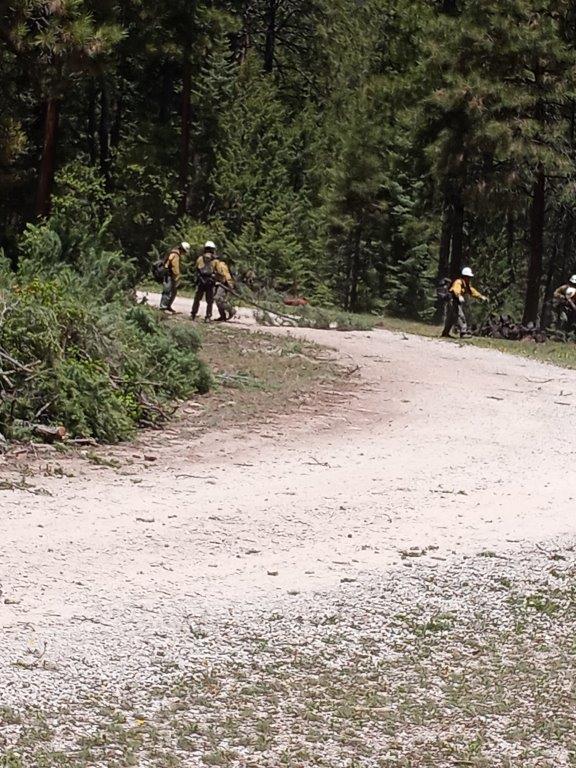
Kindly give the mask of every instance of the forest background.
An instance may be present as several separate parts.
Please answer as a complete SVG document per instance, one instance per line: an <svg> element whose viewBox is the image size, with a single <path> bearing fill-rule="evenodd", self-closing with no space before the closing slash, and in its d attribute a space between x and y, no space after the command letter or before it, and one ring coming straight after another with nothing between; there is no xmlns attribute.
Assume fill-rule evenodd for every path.
<svg viewBox="0 0 576 768"><path fill-rule="evenodd" d="M282 288L294 284L314 302L359 311L383 311L423 319L433 314L437 281L470 263L482 286L502 308L537 322L555 285L575 270L576 88L576 3L566 0L199 0L123 0L1 0L0 21L0 246L15 268L19 260L87 268L87 251L132 264L135 276L146 273L152 256L183 238L199 247L205 238L215 239L238 273L251 269L262 281Z"/></svg>

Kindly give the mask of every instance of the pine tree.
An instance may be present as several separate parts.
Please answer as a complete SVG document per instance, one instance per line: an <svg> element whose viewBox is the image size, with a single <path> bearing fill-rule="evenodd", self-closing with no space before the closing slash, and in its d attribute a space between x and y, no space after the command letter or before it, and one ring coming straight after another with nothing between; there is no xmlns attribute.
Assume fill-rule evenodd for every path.
<svg viewBox="0 0 576 768"><path fill-rule="evenodd" d="M32 79L34 88L42 104L43 122L43 134L40 166L36 197L36 216L48 216L54 179L61 108L63 97L74 81L107 55L112 47L121 37L121 30L111 22L96 25L83 0L59 0L49 3L37 0L30 2L16 2L5 10L0 17L0 26L3 30L2 37L17 59L18 66L22 67Z"/></svg>
<svg viewBox="0 0 576 768"><path fill-rule="evenodd" d="M239 233L249 221L255 226L256 232L260 231L263 218L280 203L291 190L290 171L294 161L293 134L284 108L278 97L273 81L268 77L260 74L254 65L254 61L249 59L243 66L243 70L236 84L233 103L222 119L222 137L216 153L216 170L212 179L218 204L226 221L233 232Z"/></svg>
<svg viewBox="0 0 576 768"><path fill-rule="evenodd" d="M536 322L539 315L545 239L545 221L548 189L553 178L564 175L570 171L566 114L574 94L576 57L573 47L562 38L562 22L572 5L568 2L536 2L532 0L487 0L467 3L460 17L450 27L439 53L433 58L434 66L444 66L444 81L430 101L429 123L438 138L434 146L436 172L443 181L444 188L456 195L455 216L462 218L463 204L495 213L505 209L527 215L529 223L529 256L527 269L524 322Z"/></svg>
<svg viewBox="0 0 576 768"><path fill-rule="evenodd" d="M363 90L350 100L350 110L337 157L331 173L332 181L327 198L330 221L331 245L339 256L340 268L342 275L342 294L345 307L356 312L360 307L359 299L361 284L370 265L366 246L372 235L374 229L378 229L383 213L380 203L383 178L383 169L379 149L381 135L372 108L369 92Z"/></svg>

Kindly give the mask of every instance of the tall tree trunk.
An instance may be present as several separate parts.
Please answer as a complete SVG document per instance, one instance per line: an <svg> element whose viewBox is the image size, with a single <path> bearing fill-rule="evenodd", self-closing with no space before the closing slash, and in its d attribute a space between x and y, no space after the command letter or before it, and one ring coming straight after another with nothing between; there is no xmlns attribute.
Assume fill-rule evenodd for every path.
<svg viewBox="0 0 576 768"><path fill-rule="evenodd" d="M438 288L443 280L450 276L450 248L452 236L452 209L448 192L445 192L443 204L442 229L440 238L438 264L436 278L436 284ZM442 319L444 311L445 301L440 295L436 302L435 320L439 321Z"/></svg>
<svg viewBox="0 0 576 768"><path fill-rule="evenodd" d="M443 13L453 15L458 12L457 0L442 0L442 4L441 8Z"/></svg>
<svg viewBox="0 0 576 768"><path fill-rule="evenodd" d="M104 76L100 76L100 110L99 135L100 170L105 182L106 190L110 189L111 183L110 133L111 127L110 103L107 83Z"/></svg>
<svg viewBox="0 0 576 768"><path fill-rule="evenodd" d="M462 198L461 189L455 188L453 196L453 210L452 233L452 243L450 265L450 276L454 279L461 273L463 266L464 221L465 213Z"/></svg>
<svg viewBox="0 0 576 768"><path fill-rule="evenodd" d="M160 96L160 102L158 118L161 125L165 125L169 122L170 116L170 107L173 90L173 75L172 70L168 63L164 63L162 69Z"/></svg>
<svg viewBox="0 0 576 768"><path fill-rule="evenodd" d="M558 261L559 251L558 241L555 238L553 245L552 252L549 260L546 277L541 324L546 329L551 323L553 318L552 303L552 298L554 289L553 282L554 275L556 271Z"/></svg>
<svg viewBox="0 0 576 768"><path fill-rule="evenodd" d="M276 36L277 31L276 24L276 15L277 9L276 0L268 0L266 18L266 34L264 60L264 71L267 73L273 73L275 58Z"/></svg>
<svg viewBox="0 0 576 768"><path fill-rule="evenodd" d="M240 65L244 63L252 46L252 35L254 8L252 0L248 0L245 5L243 17L243 27L236 46L236 52L235 57Z"/></svg>
<svg viewBox="0 0 576 768"><path fill-rule="evenodd" d="M546 185L544 170L539 168L534 185L530 217L530 258L529 262L523 320L525 324L530 322L537 323L539 311L540 295L543 267L544 231L545 223Z"/></svg>
<svg viewBox="0 0 576 768"><path fill-rule="evenodd" d="M94 166L97 161L97 147L95 138L97 130L97 92L94 80L90 79L88 86L88 100L87 123L87 146L91 162Z"/></svg>
<svg viewBox="0 0 576 768"><path fill-rule="evenodd" d="M349 307L352 312L358 312L358 287L360 274L361 254L361 244L363 225L362 221L358 224L355 235L350 277L350 294Z"/></svg>
<svg viewBox="0 0 576 768"><path fill-rule="evenodd" d="M181 140L180 163L180 172L179 176L181 197L179 207L179 214L183 215L187 212L188 204L190 161L191 113L192 66L191 56L192 46L191 34L187 33L184 49L183 76L181 112Z"/></svg>
<svg viewBox="0 0 576 768"><path fill-rule="evenodd" d="M51 206L51 198L54 184L56 149L57 145L61 103L57 98L50 98L45 105L45 115L43 135L43 148L36 197L36 217L45 217L49 215Z"/></svg>
<svg viewBox="0 0 576 768"><path fill-rule="evenodd" d="M442 226L439 248L439 253L437 275L437 282L449 276L450 268L450 247L452 236L452 228L453 224L452 217L452 209L447 192L444 197L443 209Z"/></svg>

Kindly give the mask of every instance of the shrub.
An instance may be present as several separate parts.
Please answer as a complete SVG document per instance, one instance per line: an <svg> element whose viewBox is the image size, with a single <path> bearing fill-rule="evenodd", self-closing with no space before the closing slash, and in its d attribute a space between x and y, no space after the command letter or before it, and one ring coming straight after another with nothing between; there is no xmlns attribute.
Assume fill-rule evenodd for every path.
<svg viewBox="0 0 576 768"><path fill-rule="evenodd" d="M11 437L27 436L35 424L64 425L73 437L92 437L102 441L113 442L130 438L139 424L149 425L158 423L169 415L169 406L176 399L185 398L196 392L205 392L210 386L210 375L196 354L201 343L193 328L174 326L158 318L152 310L143 306L133 306L117 301L103 307L89 292L82 281L65 272L52 280L34 280L9 286L4 278L2 319L0 323L0 431Z"/></svg>

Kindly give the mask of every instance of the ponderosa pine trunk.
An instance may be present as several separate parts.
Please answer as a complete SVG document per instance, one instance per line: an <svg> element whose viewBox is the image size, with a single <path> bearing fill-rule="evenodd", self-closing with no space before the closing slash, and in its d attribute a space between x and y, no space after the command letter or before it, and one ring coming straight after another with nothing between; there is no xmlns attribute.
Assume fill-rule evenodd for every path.
<svg viewBox="0 0 576 768"><path fill-rule="evenodd" d="M546 278L544 290L544 296L542 313L541 318L541 325L545 328L549 326L553 319L553 313L552 308L554 287L553 280L559 258L560 248L556 239L553 244L552 251L549 261L546 273Z"/></svg>
<svg viewBox="0 0 576 768"><path fill-rule="evenodd" d="M350 273L350 280L349 309L353 312L358 311L358 287L360 274L361 252L361 245L363 226L360 222L357 227L354 239L354 244L352 256L352 261Z"/></svg>
<svg viewBox="0 0 576 768"><path fill-rule="evenodd" d="M452 237L452 210L447 193L444 198L442 223L442 227L439 248L439 253L437 275L437 282L449 276L450 268L450 249Z"/></svg>
<svg viewBox="0 0 576 768"><path fill-rule="evenodd" d="M192 65L191 57L192 47L191 35L187 34L184 51L182 95L181 110L181 139L180 162L180 171L179 176L181 197L179 207L179 214L183 215L187 212L189 187L190 163L191 114Z"/></svg>
<svg viewBox="0 0 576 768"><path fill-rule="evenodd" d="M107 84L104 75L100 79L100 103L99 142L100 170L105 182L105 188L109 191L111 184L111 167L110 144L111 119L110 114L110 103Z"/></svg>
<svg viewBox="0 0 576 768"><path fill-rule="evenodd" d="M237 40L235 48L235 57L240 65L244 63L252 46L252 33L254 9L251 0L248 0L245 6L243 17L243 26L242 31Z"/></svg>
<svg viewBox="0 0 576 768"><path fill-rule="evenodd" d="M276 15L277 9L276 4L276 0L268 0L266 18L266 34L264 60L264 71L267 73L272 73L274 69L275 58L276 36L277 32L276 25Z"/></svg>
<svg viewBox="0 0 576 768"><path fill-rule="evenodd" d="M529 261L523 319L524 324L531 322L536 324L538 320L543 266L544 235L545 221L546 189L546 181L544 171L540 168L535 179L530 214L530 257Z"/></svg>
<svg viewBox="0 0 576 768"><path fill-rule="evenodd" d="M45 104L44 111L43 148L37 188L35 213L38 218L49 216L51 207L51 200L54 182L60 111L60 100L56 98L49 98Z"/></svg>
<svg viewBox="0 0 576 768"><path fill-rule="evenodd" d="M450 276L450 250L452 235L452 209L447 191L444 196L443 208L442 225L439 247L438 265L436 276L436 284L438 288L443 280ZM436 320L440 321L443 317L445 302L443 298L439 296L436 302Z"/></svg>
<svg viewBox="0 0 576 768"><path fill-rule="evenodd" d="M463 204L461 191L458 187L454 192L453 198L452 225L451 251L450 266L450 275L453 280L460 275L463 267L463 252L464 230L464 223L465 213Z"/></svg>

